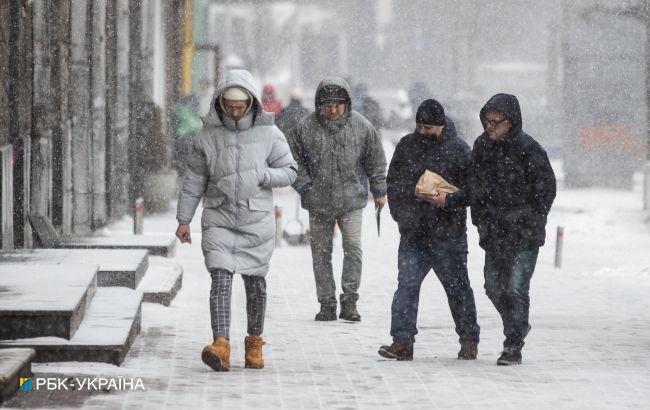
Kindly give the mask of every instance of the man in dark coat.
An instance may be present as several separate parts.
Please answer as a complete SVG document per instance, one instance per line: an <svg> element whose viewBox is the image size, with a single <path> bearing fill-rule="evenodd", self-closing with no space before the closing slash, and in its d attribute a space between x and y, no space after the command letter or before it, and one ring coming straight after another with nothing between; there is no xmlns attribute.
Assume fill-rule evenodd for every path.
<svg viewBox="0 0 650 410"><path fill-rule="evenodd" d="M420 290L422 282L430 270L434 270L445 290L457 333L460 338L461 347L457 359L476 360L480 329L477 321L474 297L467 271L467 245L466 224L468 199L466 189L466 181L470 158L470 148L463 140L457 137L454 124L445 117L443 106L434 99L423 101L417 110L415 132L407 135L400 140L394 152L387 176L387 194L391 215L398 224L401 236L398 254L398 287L393 298L391 332L393 345L380 347L379 354L384 357L412 361ZM439 190L437 195L415 196L415 187L420 177L427 170L436 173L458 188L458 192L447 194Z"/></svg>
<svg viewBox="0 0 650 410"><path fill-rule="evenodd" d="M301 95L300 90L296 88L291 92L291 100L288 106L282 110L276 124L286 137L290 130L294 127L305 117L310 113L301 103Z"/></svg>
<svg viewBox="0 0 650 410"><path fill-rule="evenodd" d="M515 95L497 94L488 101L479 113L485 131L474 143L470 173L471 211L473 224L477 226L480 240L480 245L485 251L485 263L484 272L486 293L500 314L504 325L504 349L496 364L505 365L521 363L521 350L529 330L529 284L535 268L539 248L545 243L545 228L547 217L556 194L556 180L545 150L530 136L522 131L522 119L519 103Z"/></svg>
<svg viewBox="0 0 650 410"><path fill-rule="evenodd" d="M385 123L379 103L369 95L367 87L365 83L359 83L353 91L354 97L352 104L353 109L357 111L367 119L379 133L381 128L385 126Z"/></svg>

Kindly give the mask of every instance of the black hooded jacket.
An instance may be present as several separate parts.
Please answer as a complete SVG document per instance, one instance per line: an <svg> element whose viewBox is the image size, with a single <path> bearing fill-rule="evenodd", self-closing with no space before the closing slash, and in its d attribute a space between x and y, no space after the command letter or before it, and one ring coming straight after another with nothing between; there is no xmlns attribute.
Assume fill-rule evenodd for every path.
<svg viewBox="0 0 650 410"><path fill-rule="evenodd" d="M396 146L389 168L387 178L387 194L391 215L398 224L401 236L418 235L423 238L444 240L452 238L465 239L468 200L466 192L467 173L470 161L470 148L462 139L458 138L453 122L447 119L441 136L424 136L413 133L404 136ZM445 208L439 208L415 195L415 186L426 169L435 172L460 189L457 193L447 195Z"/></svg>
<svg viewBox="0 0 650 410"><path fill-rule="evenodd" d="M485 113L491 109L502 112L513 126L503 141L496 142L490 139L486 132L479 136L474 143L469 176L469 181L472 222L478 229L481 247L487 251L508 250L516 251L537 248L545 243L545 228L549 211L556 195L556 179L545 150L530 136L522 131L522 120L520 107L516 96L508 94L497 94L488 101L480 112L480 120L485 126Z"/></svg>

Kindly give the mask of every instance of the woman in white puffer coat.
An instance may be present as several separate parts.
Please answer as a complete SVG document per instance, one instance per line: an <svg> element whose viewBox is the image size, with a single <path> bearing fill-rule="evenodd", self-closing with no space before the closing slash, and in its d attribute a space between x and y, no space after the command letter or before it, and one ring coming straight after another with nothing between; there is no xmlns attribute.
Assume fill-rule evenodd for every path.
<svg viewBox="0 0 650 410"><path fill-rule="evenodd" d="M274 124L273 115L263 111L257 87L251 74L244 70L230 70L219 83L208 114L204 119L204 128L194 139L177 207L177 219L179 224L176 235L183 243L191 241L189 225L202 197L204 210L201 219L202 245L206 266L212 277L212 288L210 294L210 307L214 342L203 349L202 360L215 371L228 371L230 367L230 352L229 333L232 280L234 274L242 274L246 291L249 336L245 340L247 368L260 368L264 366L261 347L264 343L261 334L263 330L266 301L266 286L265 277L274 247L275 231L272 188L288 186L296 179L297 167L284 136Z"/></svg>

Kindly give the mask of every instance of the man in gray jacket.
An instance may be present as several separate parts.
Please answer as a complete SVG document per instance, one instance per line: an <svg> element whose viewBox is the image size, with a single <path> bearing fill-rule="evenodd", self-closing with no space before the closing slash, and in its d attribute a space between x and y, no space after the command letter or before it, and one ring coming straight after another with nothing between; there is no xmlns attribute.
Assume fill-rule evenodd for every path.
<svg viewBox="0 0 650 410"><path fill-rule="evenodd" d="M351 321L360 321L356 305L362 269L361 231L362 211L368 200L368 184L377 209L383 207L386 200L386 159L378 133L366 118L351 109L351 93L349 85L341 77L324 78L317 88L315 99L316 110L302 120L289 134L288 138L293 155L299 165L298 176L292 187L301 195L302 205L309 213L312 258L318 298L321 308L314 320L321 321L336 320L336 288L332 267L332 242L334 229L337 223L341 231L344 254L342 278L341 310L339 318Z"/></svg>
<svg viewBox="0 0 650 410"><path fill-rule="evenodd" d="M274 247L275 229L272 188L290 185L296 178L296 165L284 136L273 123L273 115L263 111L258 92L259 88L250 73L244 70L228 71L216 88L209 112L204 119L204 127L193 140L193 145L177 206L178 227L176 235L182 243L191 243L189 224L202 197L203 198L202 231L202 246L206 266L212 277L212 288L210 294L210 308L214 343L205 347L202 353L202 361L216 371L228 371L230 367L230 349L229 336L231 295L233 274L242 274L246 292L249 336L245 340L245 366L249 368L261 368L265 365L262 356L262 339L266 302L266 286L265 277Z"/></svg>

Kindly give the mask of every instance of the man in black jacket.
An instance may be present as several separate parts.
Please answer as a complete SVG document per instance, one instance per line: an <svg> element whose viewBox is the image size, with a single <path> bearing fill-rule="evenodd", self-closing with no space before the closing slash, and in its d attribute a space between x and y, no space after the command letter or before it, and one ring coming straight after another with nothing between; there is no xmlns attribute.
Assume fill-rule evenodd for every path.
<svg viewBox="0 0 650 410"><path fill-rule="evenodd" d="M497 361L499 365L520 364L524 339L529 331L529 285L536 263L539 248L544 244L547 217L556 194L556 180L545 150L531 137L522 130L522 119L519 103L515 95L497 94L488 101L480 112L480 119L486 131L474 142L470 172L471 212L473 224L478 228L480 245L485 251L485 263L484 272L486 293L500 314L503 322L505 339L503 352Z"/></svg>
<svg viewBox="0 0 650 410"><path fill-rule="evenodd" d="M382 346L379 351L380 356L402 360L412 360L421 283L432 268L444 287L461 345L458 359L476 359L480 328L477 322L474 297L468 277L467 262L466 210L467 204L466 181L470 158L470 147L457 136L454 124L445 117L443 107L434 99L424 101L417 110L415 132L402 138L395 149L387 176L387 195L392 217L397 222L401 236L398 254L398 287L393 298L391 332L393 343L389 346ZM437 195L415 196L415 188L418 180L426 170L433 171L461 190L452 194L439 191Z"/></svg>

